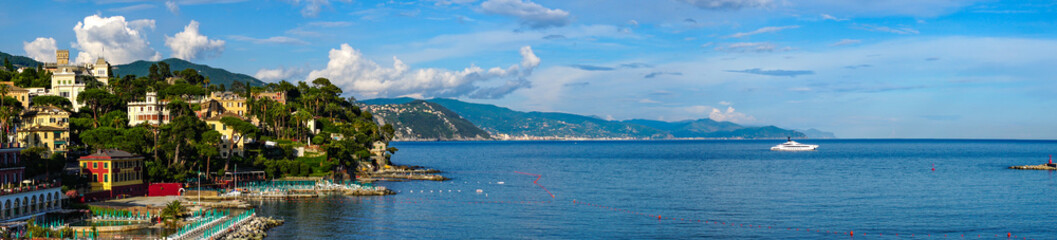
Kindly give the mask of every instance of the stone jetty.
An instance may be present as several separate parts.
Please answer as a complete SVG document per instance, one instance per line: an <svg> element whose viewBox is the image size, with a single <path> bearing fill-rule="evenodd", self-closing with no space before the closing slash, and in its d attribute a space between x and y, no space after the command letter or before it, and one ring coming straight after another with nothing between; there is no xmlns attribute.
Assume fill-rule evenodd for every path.
<svg viewBox="0 0 1057 240"><path fill-rule="evenodd" d="M269 217L255 217L246 223L238 225L235 230L230 233L225 235L220 239L242 240L246 240L250 239L257 240L265 238L267 235L266 231L273 227L283 224L283 220L279 220Z"/></svg>
<svg viewBox="0 0 1057 240"><path fill-rule="evenodd" d="M1041 164L1039 165L1031 165L1017 166L1013 166L1009 167L1010 169L1029 170L1057 170L1057 164Z"/></svg>

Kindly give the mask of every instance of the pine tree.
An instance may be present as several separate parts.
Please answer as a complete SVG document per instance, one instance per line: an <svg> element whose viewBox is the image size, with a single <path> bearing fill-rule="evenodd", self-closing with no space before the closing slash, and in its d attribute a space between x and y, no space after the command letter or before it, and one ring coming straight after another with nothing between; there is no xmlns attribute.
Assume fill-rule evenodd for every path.
<svg viewBox="0 0 1057 240"><path fill-rule="evenodd" d="M11 62L10 62L8 58L5 57L3 62L4 66L7 70L8 71L15 71L15 69Z"/></svg>

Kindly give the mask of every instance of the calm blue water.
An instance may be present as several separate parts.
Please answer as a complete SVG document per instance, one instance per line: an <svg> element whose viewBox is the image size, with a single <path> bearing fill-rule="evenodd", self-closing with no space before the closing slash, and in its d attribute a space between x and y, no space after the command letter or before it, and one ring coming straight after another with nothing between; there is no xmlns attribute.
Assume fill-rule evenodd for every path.
<svg viewBox="0 0 1057 240"><path fill-rule="evenodd" d="M1049 171L1008 170L1007 166L1045 163L1048 154L1057 154L1057 141L909 140L805 140L801 142L822 145L817 152L774 152L767 149L783 141L745 141L492 142L438 142L393 144L400 149L393 159L395 163L427 166L444 171L450 182L400 182L382 183L400 194L386 197L340 197L302 202L264 203L260 212L288 220L286 224L268 232L273 239L585 239L673 239L696 238L723 239L844 239L851 230L857 239L902 239L926 235L933 237L1004 237L1007 232L1030 239L1057 239L1057 173ZM537 178L514 171L543 175L538 182L556 196L552 198L544 189L532 183ZM572 200L626 210L621 212L575 203ZM717 220L728 225L710 223Z"/></svg>

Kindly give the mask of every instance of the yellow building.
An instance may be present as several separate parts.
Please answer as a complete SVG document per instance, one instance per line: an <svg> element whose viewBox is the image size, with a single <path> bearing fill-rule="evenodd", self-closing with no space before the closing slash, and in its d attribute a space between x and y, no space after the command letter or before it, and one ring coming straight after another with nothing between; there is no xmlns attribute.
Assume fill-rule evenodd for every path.
<svg viewBox="0 0 1057 240"><path fill-rule="evenodd" d="M113 149L108 149L104 150L99 150L93 154L79 158L79 164L81 167L81 173L89 177L91 189L88 195L104 196L108 197L127 196L140 196L146 193L147 188L143 180L143 157L124 151Z"/></svg>
<svg viewBox="0 0 1057 240"><path fill-rule="evenodd" d="M2 81L0 84L9 86L9 89L6 95L20 101L24 109L28 109L30 104L30 91L26 89L15 86L12 81Z"/></svg>
<svg viewBox="0 0 1057 240"><path fill-rule="evenodd" d="M211 93L210 100L213 100L220 104L220 107L222 107L224 112L230 112L238 115L244 117L248 114L248 107L246 103L246 98L240 96L232 92L215 92Z"/></svg>
<svg viewBox="0 0 1057 240"><path fill-rule="evenodd" d="M61 109L49 106L35 106L28 109L22 113L22 123L17 134L18 141L25 147L43 147L49 150L48 154L55 153L63 153L67 151L69 139L69 112Z"/></svg>
<svg viewBox="0 0 1057 240"><path fill-rule="evenodd" d="M220 121L224 117L235 117L244 120L246 119L229 111L205 119L205 122L221 134L221 142L219 147L220 157L225 158L232 156L243 156L243 149L245 140L245 136L240 136L240 139L233 139L235 131L232 128L225 125Z"/></svg>

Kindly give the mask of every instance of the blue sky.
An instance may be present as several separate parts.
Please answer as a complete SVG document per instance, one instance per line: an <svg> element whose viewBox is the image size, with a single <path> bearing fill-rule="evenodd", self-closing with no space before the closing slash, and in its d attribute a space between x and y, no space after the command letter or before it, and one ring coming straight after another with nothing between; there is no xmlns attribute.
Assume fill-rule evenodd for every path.
<svg viewBox="0 0 1057 240"><path fill-rule="evenodd" d="M566 112L619 120L638 118L670 121L707 118L751 125L775 125L786 128L827 130L846 138L988 138L1057 139L1057 41L1057 4L1048 1L888 0L866 1L830 0L668 0L646 1L447 0L391 1L291 0L284 1L198 0L150 1L129 0L69 1L6 1L0 9L0 51L52 61L54 49L70 49L72 58L89 59L102 55L114 63L177 57L273 81L327 77L357 99L408 96L425 98L445 97L509 107L516 110Z"/></svg>

